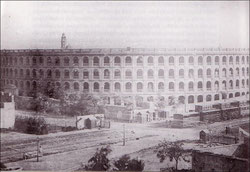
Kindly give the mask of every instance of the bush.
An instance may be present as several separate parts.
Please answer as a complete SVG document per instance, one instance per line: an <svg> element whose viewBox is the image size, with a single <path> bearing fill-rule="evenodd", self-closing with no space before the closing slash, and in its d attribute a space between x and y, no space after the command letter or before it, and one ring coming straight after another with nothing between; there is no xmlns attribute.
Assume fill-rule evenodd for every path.
<svg viewBox="0 0 250 172"><path fill-rule="evenodd" d="M130 159L130 156L128 155L124 155L116 161L114 163L115 168L112 170L117 171L143 171L144 167L144 162L140 160L134 159Z"/></svg>
<svg viewBox="0 0 250 172"><path fill-rule="evenodd" d="M7 168L1 161L0 164L0 169L4 169Z"/></svg>
<svg viewBox="0 0 250 172"><path fill-rule="evenodd" d="M88 164L83 167L83 170L90 171L107 171L110 167L111 166L110 163L109 159L107 158L108 154L112 151L111 150L109 146L105 147L100 148L102 149L97 149L97 150L93 157L89 159Z"/></svg>
<svg viewBox="0 0 250 172"><path fill-rule="evenodd" d="M24 132L30 134L40 134L38 135L48 134L48 125L46 123L45 119L42 117L16 117L15 122L15 123L14 127L19 131Z"/></svg>

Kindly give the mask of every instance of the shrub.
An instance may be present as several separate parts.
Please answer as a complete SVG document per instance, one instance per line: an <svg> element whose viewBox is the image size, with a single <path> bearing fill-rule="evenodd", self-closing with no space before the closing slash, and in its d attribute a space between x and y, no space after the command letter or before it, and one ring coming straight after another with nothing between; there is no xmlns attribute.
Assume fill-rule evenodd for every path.
<svg viewBox="0 0 250 172"><path fill-rule="evenodd" d="M42 117L16 117L15 122L15 123L14 127L19 131L24 132L30 134L37 134L41 135L44 134L48 134L48 125L46 123L45 119Z"/></svg>
<svg viewBox="0 0 250 172"><path fill-rule="evenodd" d="M115 168L112 170L117 171L143 171L144 167L144 162L140 160L134 159L130 159L130 156L128 155L124 155L116 161L114 163Z"/></svg>
<svg viewBox="0 0 250 172"><path fill-rule="evenodd" d="M7 168L1 161L0 164L0 169L4 169Z"/></svg>
<svg viewBox="0 0 250 172"><path fill-rule="evenodd" d="M105 147L100 148L102 149L97 149L97 150L93 157L89 159L88 164L84 166L84 168L83 169L87 171L107 171L110 167L111 166L110 163L109 159L107 158L108 154L112 151L111 150L109 146Z"/></svg>

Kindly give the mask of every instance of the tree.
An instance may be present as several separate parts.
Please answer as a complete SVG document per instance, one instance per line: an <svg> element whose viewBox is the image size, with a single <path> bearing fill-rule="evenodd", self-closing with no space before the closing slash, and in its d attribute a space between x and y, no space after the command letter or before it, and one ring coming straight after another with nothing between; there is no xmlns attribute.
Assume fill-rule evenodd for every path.
<svg viewBox="0 0 250 172"><path fill-rule="evenodd" d="M126 97L123 97L124 104L127 110L131 111L132 109L133 111L135 104L134 106L133 98L130 96Z"/></svg>
<svg viewBox="0 0 250 172"><path fill-rule="evenodd" d="M105 146L107 147L102 147L101 149L97 149L97 150L93 157L89 159L88 164L84 166L84 168L83 169L87 171L107 171L110 167L111 166L110 161L107 156L111 153L111 150L109 146Z"/></svg>
<svg viewBox="0 0 250 172"><path fill-rule="evenodd" d="M156 151L157 152L157 156L160 160L160 162L162 162L168 157L170 160L171 161L175 160L175 170L178 170L178 164L180 159L182 159L187 162L190 162L186 159L185 159L189 150L184 150L182 146L184 144L180 141L176 142L169 142L165 140L159 144Z"/></svg>
<svg viewBox="0 0 250 172"><path fill-rule="evenodd" d="M130 156L128 155L124 155L116 161L114 163L115 168L112 170L117 171L143 171L144 167L144 162L141 160L134 159L130 159Z"/></svg>
<svg viewBox="0 0 250 172"><path fill-rule="evenodd" d="M162 110L163 109L167 106L167 102L165 101L164 97L160 96L158 96L156 100L156 101L155 105L158 110Z"/></svg>

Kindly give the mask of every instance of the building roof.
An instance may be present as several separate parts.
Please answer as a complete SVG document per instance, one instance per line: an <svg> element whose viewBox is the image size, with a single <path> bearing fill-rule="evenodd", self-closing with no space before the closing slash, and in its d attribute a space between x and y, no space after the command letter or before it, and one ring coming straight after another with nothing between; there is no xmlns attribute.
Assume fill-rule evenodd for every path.
<svg viewBox="0 0 250 172"><path fill-rule="evenodd" d="M233 156L234 152L236 151L240 144L233 144L231 145L215 146L214 147L204 148L199 148L195 149L198 150L200 152L207 152L219 155L232 156Z"/></svg>

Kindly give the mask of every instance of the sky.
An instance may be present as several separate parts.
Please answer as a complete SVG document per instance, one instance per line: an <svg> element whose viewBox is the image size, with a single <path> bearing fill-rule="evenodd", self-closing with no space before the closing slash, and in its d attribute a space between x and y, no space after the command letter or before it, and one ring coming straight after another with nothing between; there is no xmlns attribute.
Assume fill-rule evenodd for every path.
<svg viewBox="0 0 250 172"><path fill-rule="evenodd" d="M60 40L62 33L66 34L68 44L73 48L124 48L128 47L137 48L216 48L220 47L225 48L249 48L249 1L153 1L68 1L1 1L1 49L53 49L60 48Z"/></svg>

